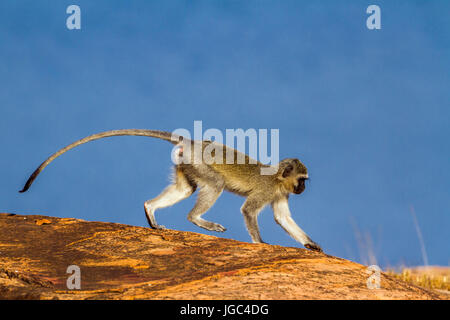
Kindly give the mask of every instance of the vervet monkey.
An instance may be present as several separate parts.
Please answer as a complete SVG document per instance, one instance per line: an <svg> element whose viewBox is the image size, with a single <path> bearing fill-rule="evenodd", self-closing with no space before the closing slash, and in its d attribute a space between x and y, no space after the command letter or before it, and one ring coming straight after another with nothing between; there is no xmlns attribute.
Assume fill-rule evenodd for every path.
<svg viewBox="0 0 450 320"><path fill-rule="evenodd" d="M59 150L42 163L29 178L21 192L26 192L40 172L51 162L59 156L69 150L82 144L105 137L131 135L153 137L168 141L177 146L175 150L175 164L173 182L155 198L145 202L144 206L147 219L150 226L156 229L164 229L155 220L155 210L170 206L190 196L198 188L198 197L195 205L188 215L188 220L200 227L208 230L222 232L226 230L222 225L205 220L201 217L215 202L224 189L247 198L241 209L248 231L254 243L262 243L257 220L258 214L265 206L270 204L274 212L275 221L293 238L311 250L322 251L321 247L313 241L292 219L288 204L288 198L291 193L300 194L305 190L305 182L308 178L307 168L297 159L292 158L283 160L275 166L265 165L234 149L211 141L195 141L167 132L155 130L129 129L108 131L92 135L77 141ZM209 151L213 159L208 162L202 159L204 151ZM261 174L261 169L274 169L273 174ZM230 163L226 157L231 155L234 161ZM195 151L200 150L200 162ZM243 159L242 163L236 163L236 159Z"/></svg>

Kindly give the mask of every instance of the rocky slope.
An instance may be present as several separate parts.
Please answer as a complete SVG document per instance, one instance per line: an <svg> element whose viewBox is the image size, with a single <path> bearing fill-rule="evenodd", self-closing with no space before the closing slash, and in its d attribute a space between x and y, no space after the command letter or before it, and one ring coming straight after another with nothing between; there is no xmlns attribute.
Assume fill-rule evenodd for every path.
<svg viewBox="0 0 450 320"><path fill-rule="evenodd" d="M4 213L0 215L0 299L446 299L444 295L405 283L382 273L380 289L369 289L366 284L368 276L365 266L346 260L304 249L284 247L264 244L253 244L194 233L169 230L157 230L120 224L31 215L16 215ZM81 289L67 289L67 279L72 275L66 272L70 264L80 267Z"/></svg>

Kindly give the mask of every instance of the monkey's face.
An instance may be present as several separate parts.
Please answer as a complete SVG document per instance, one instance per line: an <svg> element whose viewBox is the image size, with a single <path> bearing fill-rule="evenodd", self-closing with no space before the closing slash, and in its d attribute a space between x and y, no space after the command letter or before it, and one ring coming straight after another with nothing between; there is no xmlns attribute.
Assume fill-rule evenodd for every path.
<svg viewBox="0 0 450 320"><path fill-rule="evenodd" d="M285 159L280 163L281 177L284 181L284 184L289 191L295 194L301 194L305 189L305 182L308 178L307 168L297 159Z"/></svg>

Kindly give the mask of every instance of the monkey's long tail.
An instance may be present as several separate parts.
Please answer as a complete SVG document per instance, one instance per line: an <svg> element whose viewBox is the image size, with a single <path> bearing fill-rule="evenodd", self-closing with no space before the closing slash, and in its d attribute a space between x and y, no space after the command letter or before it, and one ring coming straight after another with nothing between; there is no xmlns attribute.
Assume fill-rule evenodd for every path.
<svg viewBox="0 0 450 320"><path fill-rule="evenodd" d="M95 140L108 137L115 136L123 136L127 135L136 136L142 136L153 137L165 140L175 144L179 142L181 138L185 139L185 138L168 132L155 130L135 129L124 129L122 130L114 130L98 133L84 138L76 141L73 143L61 149L52 155L41 164L32 174L27 181L23 189L18 192L22 193L27 191L33 182L44 168L59 156L73 148L85 143Z"/></svg>

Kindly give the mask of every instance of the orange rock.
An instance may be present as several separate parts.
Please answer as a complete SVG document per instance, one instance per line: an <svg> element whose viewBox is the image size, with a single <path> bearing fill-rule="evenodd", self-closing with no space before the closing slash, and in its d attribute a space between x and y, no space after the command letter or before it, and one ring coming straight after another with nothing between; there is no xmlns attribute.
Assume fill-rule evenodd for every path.
<svg viewBox="0 0 450 320"><path fill-rule="evenodd" d="M37 220L36 221L36 225L40 225L38 226L45 224L51 224L51 221L47 219L39 219Z"/></svg>
<svg viewBox="0 0 450 320"><path fill-rule="evenodd" d="M447 299L446 295L409 284L381 272L381 289L369 289L367 285L368 276L366 266L332 256L303 249L264 244L254 244L195 233L170 230L157 230L114 223L97 222L51 217L0 214L0 299L224 299L443 299ZM73 275L67 272L70 265L79 266L82 290L67 289L67 279ZM47 224L43 233L42 224Z"/></svg>

